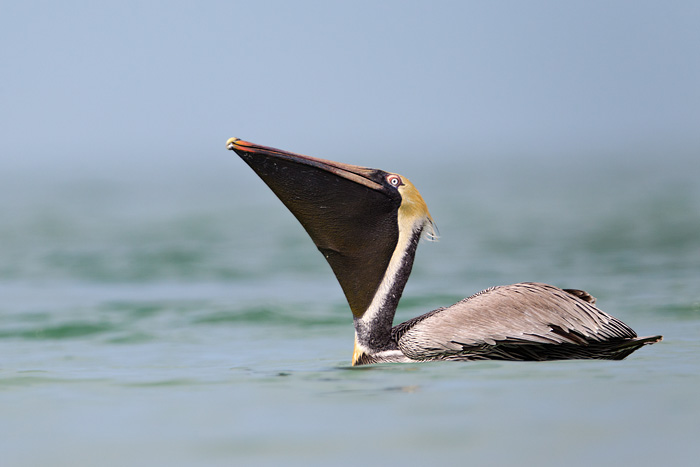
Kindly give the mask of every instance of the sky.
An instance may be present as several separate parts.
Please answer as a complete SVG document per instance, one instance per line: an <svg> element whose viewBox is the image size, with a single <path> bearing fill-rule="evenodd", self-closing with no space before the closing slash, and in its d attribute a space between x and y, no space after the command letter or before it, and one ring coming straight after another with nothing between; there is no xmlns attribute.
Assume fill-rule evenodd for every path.
<svg viewBox="0 0 700 467"><path fill-rule="evenodd" d="M5 173L39 168L46 173L118 170L125 167L164 167L181 163L221 170L225 140L234 136L257 143L361 165L423 154L447 164L452 158L525 157L581 158L646 152L653 157L672 158L700 153L700 2L692 1L263 1L194 1L98 2L67 0L60 2L3 2L0 13L2 163Z"/></svg>

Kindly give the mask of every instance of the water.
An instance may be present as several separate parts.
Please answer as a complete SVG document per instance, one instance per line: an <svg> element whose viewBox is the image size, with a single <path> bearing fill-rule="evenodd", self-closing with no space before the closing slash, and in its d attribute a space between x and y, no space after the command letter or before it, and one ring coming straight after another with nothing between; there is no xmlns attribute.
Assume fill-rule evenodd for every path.
<svg viewBox="0 0 700 467"><path fill-rule="evenodd" d="M397 318L404 320L492 285L534 280L589 290L601 307L627 322L641 335L664 334L664 342L640 350L624 361L432 363L349 368L353 335L350 313L329 269L293 218L241 162L231 159L147 174L100 173L23 177L4 175L0 196L0 463L4 466L63 465L356 465L444 463L574 465L693 465L700 452L696 439L700 429L700 194L697 164L612 164L599 160L582 164L525 160L445 161L427 166L419 158L383 162L382 168L399 170L421 188L442 233L440 243L422 245Z"/></svg>

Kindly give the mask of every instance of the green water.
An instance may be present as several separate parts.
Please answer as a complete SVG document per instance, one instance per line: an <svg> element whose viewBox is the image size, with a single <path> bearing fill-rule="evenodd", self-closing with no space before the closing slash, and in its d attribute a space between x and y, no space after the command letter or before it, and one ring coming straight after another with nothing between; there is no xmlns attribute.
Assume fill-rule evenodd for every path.
<svg viewBox="0 0 700 467"><path fill-rule="evenodd" d="M0 464L4 466L65 465L423 465L429 463L559 465L693 465L700 453L697 438L700 428L700 194L698 164L652 161L645 164L595 160L584 163L531 160L441 161L426 165L420 157L382 162L381 167L406 174L423 193L442 233L440 242L422 244L397 317L400 321L458 300L488 286L530 280L584 289L596 296L600 307L624 320L641 335L664 334L664 342L640 350L624 361L433 363L349 368L353 336L351 315L326 263L285 209L240 161L222 151L221 157L182 169L80 173L2 174L0 214Z"/></svg>

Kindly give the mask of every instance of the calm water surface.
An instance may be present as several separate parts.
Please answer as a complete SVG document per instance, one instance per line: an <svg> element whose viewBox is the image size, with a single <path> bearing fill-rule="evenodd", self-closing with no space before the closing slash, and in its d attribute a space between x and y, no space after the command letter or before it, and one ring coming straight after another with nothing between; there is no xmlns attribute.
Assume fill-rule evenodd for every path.
<svg viewBox="0 0 700 467"><path fill-rule="evenodd" d="M586 289L597 297L600 307L626 321L641 335L664 334L664 342L641 350L624 361L432 363L349 368L353 336L351 315L330 270L296 221L240 161L227 160L227 166L128 177L100 174L2 180L0 210L0 464L10 466L61 465L289 465L425 464L436 461L494 465L512 463L551 465L694 465L700 453L700 206L696 167L587 164L584 168L563 163L465 161L460 171L450 165L425 168L415 159L381 167L406 174L422 190L443 237L437 244L423 243L396 319L406 319L493 285L533 280Z"/></svg>

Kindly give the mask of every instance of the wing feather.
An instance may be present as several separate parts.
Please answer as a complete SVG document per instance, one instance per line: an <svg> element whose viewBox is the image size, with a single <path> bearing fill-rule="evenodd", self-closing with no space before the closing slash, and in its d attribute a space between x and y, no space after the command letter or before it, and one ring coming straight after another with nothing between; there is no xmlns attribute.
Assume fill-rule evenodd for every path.
<svg viewBox="0 0 700 467"><path fill-rule="evenodd" d="M513 285L494 287L471 296L449 307L438 309L396 326L393 331L394 337L403 353L411 359L447 358L470 353L498 352L498 348L519 348L518 352L523 352L528 344L550 347L563 343L565 347L595 345L612 340L617 341L637 338L636 333L624 323L593 306L594 299L587 293L576 290L563 290L550 285L538 283L520 283Z"/></svg>

